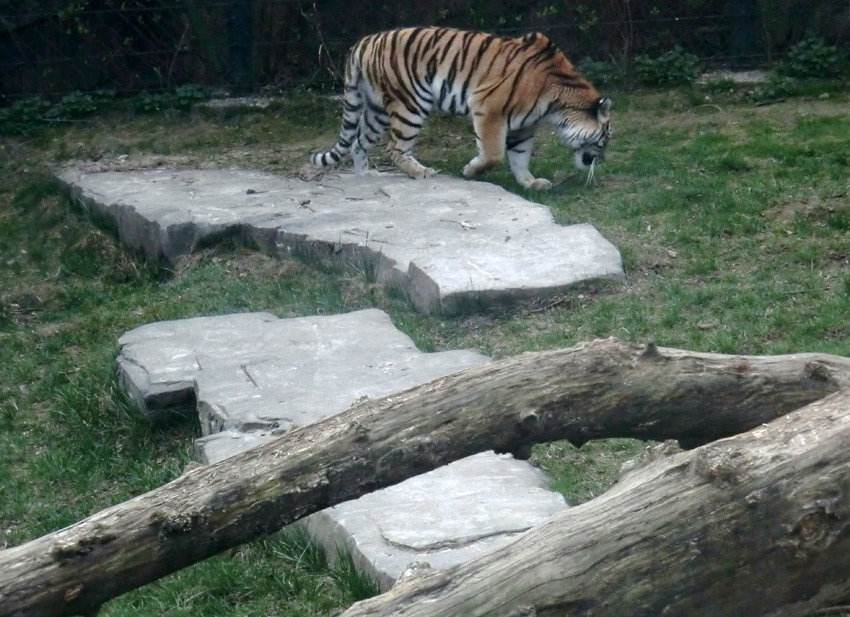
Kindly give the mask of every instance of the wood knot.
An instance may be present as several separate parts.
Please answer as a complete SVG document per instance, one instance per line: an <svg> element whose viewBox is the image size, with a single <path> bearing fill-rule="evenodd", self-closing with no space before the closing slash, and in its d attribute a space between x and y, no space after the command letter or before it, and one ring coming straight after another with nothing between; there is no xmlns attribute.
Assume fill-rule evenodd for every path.
<svg viewBox="0 0 850 617"><path fill-rule="evenodd" d="M823 364L819 362L807 362L805 366L805 373L808 378L816 381L827 382L832 378L828 368Z"/></svg>
<svg viewBox="0 0 850 617"><path fill-rule="evenodd" d="M64 602L71 602L77 598L80 594L84 588L84 586L81 582L66 589L64 593Z"/></svg>
<svg viewBox="0 0 850 617"><path fill-rule="evenodd" d="M525 409L520 414L519 425L522 430L527 433L533 431L537 425L540 419L539 415L535 409Z"/></svg>
<svg viewBox="0 0 850 617"><path fill-rule="evenodd" d="M158 527L158 535L162 538L172 535L178 535L187 533L191 531L207 519L203 514L196 512L179 512L172 510L168 511L155 511L151 516L151 522Z"/></svg>
<svg viewBox="0 0 850 617"><path fill-rule="evenodd" d="M349 433L352 435L355 442L367 442L369 438L369 429L365 426L359 422L355 421L350 423L348 427Z"/></svg>
<svg viewBox="0 0 850 617"><path fill-rule="evenodd" d="M624 462L620 468L620 479L622 480L628 475L648 465L652 462L681 453L683 451L678 442L671 439L658 444L646 446L644 450L637 456Z"/></svg>
<svg viewBox="0 0 850 617"><path fill-rule="evenodd" d="M693 473L711 483L724 488L732 487L740 483L745 465L745 457L741 451L729 448L722 450L709 449L703 450L694 456L692 466Z"/></svg>
<svg viewBox="0 0 850 617"><path fill-rule="evenodd" d="M68 540L58 541L53 547L51 551L54 556L58 559L67 559L87 555L92 552L98 547L109 543L117 538L117 534L105 531L98 528L83 536Z"/></svg>
<svg viewBox="0 0 850 617"><path fill-rule="evenodd" d="M661 355L659 351L655 342L649 340L645 345L639 357L642 360L651 360L660 359Z"/></svg>
<svg viewBox="0 0 850 617"><path fill-rule="evenodd" d="M844 528L839 517L822 504L813 504L794 524L787 527L789 533L788 538L783 544L793 549L796 557L800 559L809 558L812 554L821 552L834 543Z"/></svg>

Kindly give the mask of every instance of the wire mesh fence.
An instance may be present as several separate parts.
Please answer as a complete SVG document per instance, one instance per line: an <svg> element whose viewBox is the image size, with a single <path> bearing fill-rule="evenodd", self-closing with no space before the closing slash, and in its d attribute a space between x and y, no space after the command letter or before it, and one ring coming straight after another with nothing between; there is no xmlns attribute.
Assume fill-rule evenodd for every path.
<svg viewBox="0 0 850 617"><path fill-rule="evenodd" d="M792 45L810 34L846 48L850 37L850 7L847 0L605 0L570 2L547 0L423 0L413 3L379 0L0 0L0 90L4 103L31 96L54 98L70 92L108 91L120 94L168 90L190 83L237 93L282 90L303 86L337 88L347 50L361 35L402 25L439 25L478 29L509 36L537 29L548 34L574 62L585 57L626 64L640 54L655 55L677 46L699 57L705 66L770 66Z"/></svg>

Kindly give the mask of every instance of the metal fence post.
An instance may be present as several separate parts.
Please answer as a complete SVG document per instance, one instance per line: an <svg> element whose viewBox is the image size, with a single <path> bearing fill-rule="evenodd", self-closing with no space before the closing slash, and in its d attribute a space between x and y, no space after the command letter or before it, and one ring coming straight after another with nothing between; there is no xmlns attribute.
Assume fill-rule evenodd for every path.
<svg viewBox="0 0 850 617"><path fill-rule="evenodd" d="M756 54L757 24L757 15L758 11L757 0L732 0L732 27L730 52L733 68L751 68Z"/></svg>
<svg viewBox="0 0 850 617"><path fill-rule="evenodd" d="M253 45L252 26L252 0L229 0L228 4L227 21L229 81L233 94L244 94L252 89L253 81L252 49Z"/></svg>

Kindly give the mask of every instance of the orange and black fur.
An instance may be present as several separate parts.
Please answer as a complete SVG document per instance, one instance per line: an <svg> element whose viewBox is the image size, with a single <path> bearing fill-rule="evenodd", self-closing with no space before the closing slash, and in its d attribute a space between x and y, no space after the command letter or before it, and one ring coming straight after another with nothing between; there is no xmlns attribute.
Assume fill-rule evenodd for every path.
<svg viewBox="0 0 850 617"><path fill-rule="evenodd" d="M387 150L393 163L412 178L430 177L437 172L420 164L411 153L427 115L435 110L472 118L479 153L464 167L463 174L467 179L499 163L507 152L511 170L520 184L533 189L549 189L550 181L532 176L528 169L535 127L543 120L550 122L563 142L574 151L575 164L581 169L591 169L601 160L611 134L609 110L612 103L583 78L560 50L542 34L534 33L515 39L445 28L407 28L370 35L358 42L349 54L346 66L342 128L336 145L327 152L312 154L312 163L320 168L334 166L350 154L358 174L368 170L367 152L388 132Z"/></svg>

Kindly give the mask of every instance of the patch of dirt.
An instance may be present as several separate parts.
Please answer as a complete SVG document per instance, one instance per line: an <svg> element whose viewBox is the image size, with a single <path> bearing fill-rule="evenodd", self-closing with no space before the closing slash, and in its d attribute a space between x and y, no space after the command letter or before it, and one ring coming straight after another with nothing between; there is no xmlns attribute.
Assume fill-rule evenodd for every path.
<svg viewBox="0 0 850 617"><path fill-rule="evenodd" d="M270 281L286 279L300 274L308 267L301 262L293 259L285 259L240 246L221 245L203 252L198 252L180 258L172 269L173 275L178 277L192 271L200 264L207 260L220 266L226 272L240 278L250 277Z"/></svg>
<svg viewBox="0 0 850 617"><path fill-rule="evenodd" d="M700 84L709 84L713 82L726 81L730 81L736 84L758 84L766 82L769 76L767 71L760 70L740 71L721 70L719 71L710 71L703 74L696 82Z"/></svg>
<svg viewBox="0 0 850 617"><path fill-rule="evenodd" d="M213 99L199 103L194 107L217 110L226 109L264 109L268 107L273 103L280 103L286 100L280 97L251 96L253 97L233 97L218 99Z"/></svg>
<svg viewBox="0 0 850 617"><path fill-rule="evenodd" d="M191 169L195 170L238 169L254 169L268 172L292 175L302 175L310 172L324 173L309 163L310 152L332 147L335 137L312 140L294 145L264 147L254 146L249 148L236 147L202 155L165 155L136 152L128 154L104 154L65 162L61 168L77 168L89 173L111 171L133 171L155 169Z"/></svg>
<svg viewBox="0 0 850 617"><path fill-rule="evenodd" d="M47 299L48 303L51 297L55 297L57 293L55 286L48 284L39 289L34 288L20 289L11 289L0 294L0 316L4 317L17 324L24 324L32 321L42 310Z"/></svg>
<svg viewBox="0 0 850 617"><path fill-rule="evenodd" d="M804 200L787 203L765 210L764 216L771 220L790 223L799 218L821 221L825 214L830 214L842 209L846 209L846 201L840 198L824 199L816 195L812 195Z"/></svg>
<svg viewBox="0 0 850 617"><path fill-rule="evenodd" d="M136 153L132 155L122 154L98 157L92 159L72 161L64 165L63 168L76 168L89 173L93 173L109 171L123 171L165 168L181 169L202 167L207 164L206 159L202 160L197 157L187 156L171 156Z"/></svg>

